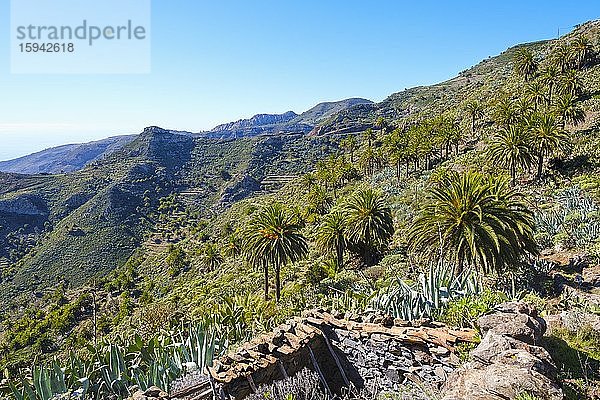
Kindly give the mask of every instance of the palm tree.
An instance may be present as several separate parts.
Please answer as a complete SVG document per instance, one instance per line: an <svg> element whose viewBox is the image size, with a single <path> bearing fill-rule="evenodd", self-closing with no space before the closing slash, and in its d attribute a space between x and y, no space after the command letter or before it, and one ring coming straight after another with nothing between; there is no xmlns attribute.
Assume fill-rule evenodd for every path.
<svg viewBox="0 0 600 400"><path fill-rule="evenodd" d="M358 146L357 141L355 135L350 135L340 141L340 145L342 148L350 153L350 162L354 164L354 152Z"/></svg>
<svg viewBox="0 0 600 400"><path fill-rule="evenodd" d="M210 271L214 271L224 260L224 259L217 244L213 243L209 243L204 246L201 252L200 260L204 267Z"/></svg>
<svg viewBox="0 0 600 400"><path fill-rule="evenodd" d="M289 213L281 203L274 203L264 207L254 214L248 225L243 248L245 257L252 265L263 268L265 280L264 292L266 301L268 300L269 288L269 267L273 267L275 274L276 298L278 302L281 294L280 271L281 267L304 258L308 252L307 242L301 232L301 224L296 215Z"/></svg>
<svg viewBox="0 0 600 400"><path fill-rule="evenodd" d="M372 147L372 143L376 138L376 137L372 129L370 127L363 132L363 136L365 140L367 140L368 147Z"/></svg>
<svg viewBox="0 0 600 400"><path fill-rule="evenodd" d="M360 155L359 163L363 170L365 174L371 176L374 172L374 165L376 161L377 157L376 153L372 146L368 145L362 151Z"/></svg>
<svg viewBox="0 0 600 400"><path fill-rule="evenodd" d="M425 204L413 222L413 226L410 232L410 247L413 252L437 253L440 259L444 258L455 262L458 274L462 273L465 267L476 267L486 272L499 271L518 264L524 256L536 254L536 245L533 237L534 225L533 215L528 206L522 201L519 193L510 188L506 179L493 179L476 172L451 172L441 179L439 183L428 191Z"/></svg>
<svg viewBox="0 0 600 400"><path fill-rule="evenodd" d="M577 68L579 69L583 68L592 56L594 51L593 46L590 41L586 36L578 35L570 44L571 56Z"/></svg>
<svg viewBox="0 0 600 400"><path fill-rule="evenodd" d="M568 135L559 125L555 117L551 114L544 114L535 117L531 127L531 129L533 148L538 160L537 173L537 178L540 179L542 175L544 161L545 157L551 155L564 148L568 145Z"/></svg>
<svg viewBox="0 0 600 400"><path fill-rule="evenodd" d="M574 96L581 94L583 90L583 84L576 70L569 70L561 76L560 81L561 86L560 87L560 92L564 94L565 93L570 93Z"/></svg>
<svg viewBox="0 0 600 400"><path fill-rule="evenodd" d="M567 45L563 44L555 50L552 54L553 61L555 65L559 67L562 73L564 73L571 68L572 64L573 64L572 59L572 52L571 48Z"/></svg>
<svg viewBox="0 0 600 400"><path fill-rule="evenodd" d="M367 265L371 265L374 260L374 255L386 247L394 232L393 220L390 208L385 204L382 193L371 188L358 190L348 199L343 206L343 211L347 218L347 237L354 248L361 252L364 260Z"/></svg>
<svg viewBox="0 0 600 400"><path fill-rule="evenodd" d="M230 235L225 246L224 251L226 255L232 257L236 257L240 255L242 251L242 246L243 244L241 239L237 232Z"/></svg>
<svg viewBox="0 0 600 400"><path fill-rule="evenodd" d="M339 270L343 267L344 259L343 261L344 255L347 245L346 233L347 229L347 218L345 214L338 210L335 210L325 216L320 224L317 236L317 244L323 251L335 253L336 259L336 265Z"/></svg>
<svg viewBox="0 0 600 400"><path fill-rule="evenodd" d="M519 74L523 76L525 81L529 81L535 74L538 68L538 64L533 53L530 49L525 48L521 48L514 56L514 61L515 69Z"/></svg>
<svg viewBox="0 0 600 400"><path fill-rule="evenodd" d="M578 105L575 97L570 93L566 93L556 99L554 110L561 120L561 125L564 130L566 124L569 123L576 126L585 121L586 115L585 111Z"/></svg>
<svg viewBox="0 0 600 400"><path fill-rule="evenodd" d="M471 122L471 131L473 135L475 132L476 124L477 120L483 118L484 114L484 106L476 100L468 101L465 106L465 110Z"/></svg>
<svg viewBox="0 0 600 400"><path fill-rule="evenodd" d="M500 129L493 138L488 149L488 154L491 161L495 164L509 169L511 176L511 181L514 185L516 181L516 173L519 168L527 168L531 165L533 158L530 146L530 138L526 129L519 125L513 125L508 128Z"/></svg>
<svg viewBox="0 0 600 400"><path fill-rule="evenodd" d="M515 110L517 111L520 122L529 119L535 111L535 106L533 102L529 98L525 97L521 97L516 101L514 103Z"/></svg>
<svg viewBox="0 0 600 400"><path fill-rule="evenodd" d="M408 135L398 129L396 129L384 138L384 148L391 163L394 164L397 181L400 181L402 164L407 162L409 158L408 149ZM406 172L408 178L408 168Z"/></svg>
<svg viewBox="0 0 600 400"><path fill-rule="evenodd" d="M498 124L504 127L507 127L511 125L519 122L520 116L515 104L510 98L504 96L496 103L495 108L495 119Z"/></svg>
<svg viewBox="0 0 600 400"><path fill-rule="evenodd" d="M544 85L542 81L537 80L527 84L525 88L525 94L527 99L533 104L534 112L537 112L539 105L543 104L546 100L546 95Z"/></svg>
<svg viewBox="0 0 600 400"><path fill-rule="evenodd" d="M375 123L375 126L379 128L382 136L384 133L385 128L387 127L387 123L385 119L384 118L380 116L381 117L378 117Z"/></svg>
<svg viewBox="0 0 600 400"><path fill-rule="evenodd" d="M559 70L555 64L550 64L544 68L541 73L541 82L548 86L548 91L547 104L551 104L552 100L552 96L554 87L559 83L560 78L560 74Z"/></svg>
<svg viewBox="0 0 600 400"><path fill-rule="evenodd" d="M305 174L301 177L301 182L304 187L308 189L310 189L317 184L318 180L318 179L315 173L310 172Z"/></svg>

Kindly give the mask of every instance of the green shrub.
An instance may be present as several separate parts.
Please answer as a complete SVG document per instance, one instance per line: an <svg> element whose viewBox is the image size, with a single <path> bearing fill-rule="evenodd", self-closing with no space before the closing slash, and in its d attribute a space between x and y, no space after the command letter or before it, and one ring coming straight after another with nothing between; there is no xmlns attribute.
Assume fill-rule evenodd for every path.
<svg viewBox="0 0 600 400"><path fill-rule="evenodd" d="M458 299L450 301L446 310L441 314L440 319L449 325L463 328L468 327L474 328L478 318L492 310L495 306L508 300L505 294L498 292L488 290L484 290L481 294L462 297Z"/></svg>

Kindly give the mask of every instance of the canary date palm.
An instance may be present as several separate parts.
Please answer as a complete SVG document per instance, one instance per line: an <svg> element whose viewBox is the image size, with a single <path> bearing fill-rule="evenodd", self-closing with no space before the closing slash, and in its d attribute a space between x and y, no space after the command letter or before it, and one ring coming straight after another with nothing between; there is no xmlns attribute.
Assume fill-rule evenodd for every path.
<svg viewBox="0 0 600 400"><path fill-rule="evenodd" d="M372 262L376 253L386 247L394 232L394 225L391 210L385 203L381 192L370 188L366 188L357 191L347 200L343 207L343 211L347 217L348 235L349 240L354 248L361 249L364 261L368 264Z"/></svg>
<svg viewBox="0 0 600 400"><path fill-rule="evenodd" d="M510 187L507 179L494 179L477 172L450 172L428 191L425 203L414 220L410 234L411 240L410 247L413 253L422 252L431 256L437 255L441 259L447 259L454 263L458 274L466 268L477 268L484 272L501 271L516 265L526 256L536 254L537 250L533 236L534 224L533 215L519 193Z"/></svg>
<svg viewBox="0 0 600 400"><path fill-rule="evenodd" d="M275 275L276 299L280 300L281 292L280 271L282 266L298 261L306 256L308 249L306 240L301 232L302 224L295 215L286 210L282 204L275 203L266 206L259 210L251 219L247 228L246 237L244 245L244 254L250 263L263 269L265 280L264 290L266 299L268 299L269 289L269 267L273 268Z"/></svg>
<svg viewBox="0 0 600 400"><path fill-rule="evenodd" d="M533 156L531 148L531 138L527 129L520 125L515 125L502 129L495 134L492 139L488 151L488 155L493 164L505 167L510 171L512 184L516 182L516 174L519 168L526 168L530 166L533 160Z"/></svg>
<svg viewBox="0 0 600 400"><path fill-rule="evenodd" d="M324 216L319 227L317 235L317 243L321 250L334 253L336 258L336 266L338 270L342 268L344 263L344 256L347 246L347 218L345 214L339 210L335 210Z"/></svg>

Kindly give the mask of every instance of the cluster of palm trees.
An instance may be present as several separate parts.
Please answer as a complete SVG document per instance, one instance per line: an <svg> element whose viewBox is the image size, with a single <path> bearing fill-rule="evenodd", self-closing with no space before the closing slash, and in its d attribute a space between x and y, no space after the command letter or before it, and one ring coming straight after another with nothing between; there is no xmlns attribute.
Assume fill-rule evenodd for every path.
<svg viewBox="0 0 600 400"><path fill-rule="evenodd" d="M362 133L359 140L356 135L350 135L340 141L340 146L348 156L350 166L356 162L365 176L369 176L386 165L391 164L395 169L397 179L401 180L402 170L408 176L412 168L416 170L429 169L433 166L433 162L447 159L451 153L459 151L459 145L464 138L459 121L454 114L444 114L433 118L426 118L402 127L394 127L381 117L377 119L375 126L379 131L369 128ZM329 180L333 182L337 180Z"/></svg>
<svg viewBox="0 0 600 400"><path fill-rule="evenodd" d="M433 165L434 160L441 161L450 157L453 152L458 153L460 144L464 136L457 118L450 114L443 114L434 118L425 119L409 126L406 130L396 129L384 138L384 148L389 161L395 166L396 176L400 180L402 167L404 165L407 177L410 172L410 165L413 164L415 170L424 169L430 169Z"/></svg>
<svg viewBox="0 0 600 400"><path fill-rule="evenodd" d="M553 51L550 57L550 64L542 73L542 75L550 74L556 77L560 74L567 74L571 71L584 69L592 60L595 56L593 45L587 37L583 35L578 35L568 42L560 46ZM526 82L534 79L541 63L529 47L522 47L516 51L514 58L514 67L516 72L523 77ZM556 67L556 71L552 70Z"/></svg>
<svg viewBox="0 0 600 400"><path fill-rule="evenodd" d="M514 60L515 69L524 79L523 89L518 98L502 96L492 104L489 114L494 123L495 132L487 149L489 160L495 165L507 168L512 180L495 179L477 172L447 173L431 188L409 234L413 254L422 254L452 261L459 273L466 268L478 268L485 272L500 271L537 252L533 235L533 217L520 195L512 187L519 172L537 167L537 176L541 177L546 159L567 147L569 142L565 127L582 123L586 116L579 103L584 88L578 70L586 67L594 56L593 48L585 37L576 37L569 45L557 48L542 64L527 46L518 50ZM458 115L447 112L441 115L396 126L379 117L373 127L358 135L349 135L339 142L343 153L331 156L318 163L315 170L302 178L308 193L303 214L280 203L270 204L253 213L242 236L229 244L232 254L242 254L247 261L263 271L265 280L265 298L269 298L270 270L274 275L276 300L281 298L281 268L307 257L311 245L331 259L337 270L343 268L350 256L358 256L364 265L374 265L386 249L394 233L392 213L385 203L381 192L368 188L359 190L340 202L337 191L362 175L369 176L387 164L393 165L398 181L413 170L431 169L433 165L459 153L459 147L465 136ZM461 110L473 136L486 115L487 104L474 100L464 103ZM223 259L210 245L204 251L203 263L211 269ZM305 229L305 221L314 222L313 229Z"/></svg>
<svg viewBox="0 0 600 400"><path fill-rule="evenodd" d="M365 265L372 265L377 261L377 257L387 248L390 239L394 233L394 225L391 210L385 203L382 193L371 188L367 188L356 192L324 216L318 228L317 235L317 244L322 251L334 255L335 265L338 270L344 267L344 255L348 251L360 256Z"/></svg>
<svg viewBox="0 0 600 400"><path fill-rule="evenodd" d="M394 232L393 221L391 211L385 204L381 193L369 188L357 191L339 205L323 216L317 230L316 243L321 251L333 256L338 269L343 267L345 254L350 251L362 257L365 263L372 264L380 253L387 245ZM306 257L309 249L309 241L304 233L304 223L298 214L288 209L282 203L274 203L265 206L253 214L244 233L242 252L248 262L263 271L265 280L264 287L265 299L268 299L270 283L269 278L272 269L275 276L275 297L278 302L281 296L281 268Z"/></svg>
<svg viewBox="0 0 600 400"><path fill-rule="evenodd" d="M505 96L496 102L494 109L494 119L499 128L492 138L488 151L490 160L496 165L508 168L514 185L519 170L530 170L533 164L537 165L537 179L542 178L545 159L569 147L569 136L565 130L568 125L577 125L585 121L586 115L579 103L584 88L578 70L585 67L594 55L593 49L587 38L579 36L567 45L560 47L550 54L544 68L538 71L539 64L530 49L524 48L515 55L515 70L523 76L526 82L521 97L515 100Z"/></svg>

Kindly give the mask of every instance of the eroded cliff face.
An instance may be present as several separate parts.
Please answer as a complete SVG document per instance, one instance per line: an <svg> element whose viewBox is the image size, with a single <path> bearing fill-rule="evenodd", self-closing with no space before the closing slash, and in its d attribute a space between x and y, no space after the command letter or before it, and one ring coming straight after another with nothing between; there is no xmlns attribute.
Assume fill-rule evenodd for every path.
<svg viewBox="0 0 600 400"><path fill-rule="evenodd" d="M40 196L32 195L22 195L10 199L0 200L0 214L13 214L35 216L47 216L49 213L48 207L45 201Z"/></svg>

